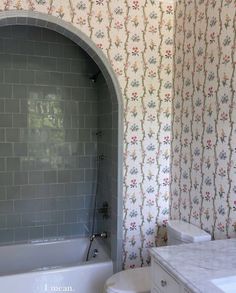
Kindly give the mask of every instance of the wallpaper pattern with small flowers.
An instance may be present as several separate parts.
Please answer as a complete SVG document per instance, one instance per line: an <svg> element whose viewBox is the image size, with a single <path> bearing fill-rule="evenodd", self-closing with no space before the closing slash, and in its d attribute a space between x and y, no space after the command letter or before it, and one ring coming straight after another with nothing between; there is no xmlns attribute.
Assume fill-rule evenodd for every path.
<svg viewBox="0 0 236 293"><path fill-rule="evenodd" d="M173 87L175 94L173 98L172 128L173 140L172 144L171 185L171 218L176 219L182 219L192 223L211 233L214 239L236 237L236 0L196 0L182 1L177 1L175 16L174 65Z"/></svg>
<svg viewBox="0 0 236 293"><path fill-rule="evenodd" d="M163 243L165 236L165 224L168 217L169 207L170 161L172 86L172 64L174 8L171 1L145 0L5 0L0 2L0 10L30 10L45 13L72 23L93 40L96 45L104 52L112 66L118 78L123 95L124 111L124 190L123 194L124 200L123 216L124 246L124 268L145 265L149 263L147 248Z"/></svg>

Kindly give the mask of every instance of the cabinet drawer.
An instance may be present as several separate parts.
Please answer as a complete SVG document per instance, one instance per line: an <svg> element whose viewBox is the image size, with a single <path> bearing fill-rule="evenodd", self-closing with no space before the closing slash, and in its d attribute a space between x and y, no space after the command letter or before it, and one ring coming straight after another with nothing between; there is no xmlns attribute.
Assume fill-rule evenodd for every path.
<svg viewBox="0 0 236 293"><path fill-rule="evenodd" d="M154 288L155 286L158 290L157 292L159 291L165 293L171 293L169 292L180 293L181 288L178 282L162 268L159 264L154 261L152 264L152 277Z"/></svg>

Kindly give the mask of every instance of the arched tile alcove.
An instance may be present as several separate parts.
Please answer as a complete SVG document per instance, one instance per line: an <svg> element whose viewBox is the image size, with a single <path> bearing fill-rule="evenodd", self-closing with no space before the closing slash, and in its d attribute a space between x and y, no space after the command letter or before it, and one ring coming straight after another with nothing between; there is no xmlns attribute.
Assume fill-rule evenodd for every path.
<svg viewBox="0 0 236 293"><path fill-rule="evenodd" d="M112 152L114 156L111 163L112 165L113 175L112 204L111 223L112 221L111 234L111 253L114 264L114 271L119 271L122 267L122 222L123 218L122 203L122 176L123 154L123 113L122 96L117 78L107 59L100 49L95 46L95 45L86 35L71 24L53 16L31 11L19 11L6 11L0 13L0 27L14 25L26 25L44 28L54 31L61 34L71 40L84 50L95 62L101 71L105 79L112 98L112 121L114 133L119 133L115 138L113 134Z"/></svg>

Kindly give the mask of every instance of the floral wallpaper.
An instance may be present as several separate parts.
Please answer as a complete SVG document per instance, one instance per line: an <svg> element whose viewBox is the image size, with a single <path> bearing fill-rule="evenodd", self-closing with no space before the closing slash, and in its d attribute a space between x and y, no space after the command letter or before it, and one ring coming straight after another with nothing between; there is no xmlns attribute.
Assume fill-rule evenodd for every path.
<svg viewBox="0 0 236 293"><path fill-rule="evenodd" d="M124 237L124 268L145 265L149 263L147 248L163 243L165 239L165 223L168 218L169 204L170 163L172 83L173 33L174 8L171 1L146 0L35 0L5 0L0 2L0 10L22 9L43 12L61 18L71 23L90 37L100 49L104 52L118 77L123 94L124 104L124 207L124 219L123 223Z"/></svg>
<svg viewBox="0 0 236 293"><path fill-rule="evenodd" d="M176 5L175 22L173 86L174 92L172 114L172 129L173 139L172 143L171 186L171 217L175 219L181 218L198 226L211 233L214 239L236 237L236 102L236 0L195 0L183 1L179 0Z"/></svg>

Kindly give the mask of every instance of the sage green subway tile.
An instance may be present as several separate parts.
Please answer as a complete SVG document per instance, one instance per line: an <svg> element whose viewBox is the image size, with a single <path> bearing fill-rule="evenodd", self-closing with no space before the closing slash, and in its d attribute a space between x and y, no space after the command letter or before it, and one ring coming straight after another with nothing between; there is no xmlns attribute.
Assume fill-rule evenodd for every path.
<svg viewBox="0 0 236 293"><path fill-rule="evenodd" d="M92 156L96 155L96 144L92 142L88 142L90 143L85 143L85 155L88 156Z"/></svg>
<svg viewBox="0 0 236 293"><path fill-rule="evenodd" d="M47 239L53 237L57 237L58 235L58 225L46 225L48 226L44 226L43 229L44 229L43 233L44 239Z"/></svg>
<svg viewBox="0 0 236 293"><path fill-rule="evenodd" d="M78 141L78 138L77 133L78 135L77 129L66 129L64 132L65 137L65 141L69 142L73 142Z"/></svg>
<svg viewBox="0 0 236 293"><path fill-rule="evenodd" d="M85 89L85 93L86 101L90 101L90 102L94 101L98 101L97 100L96 88L95 87L93 88L86 87Z"/></svg>
<svg viewBox="0 0 236 293"><path fill-rule="evenodd" d="M72 44L64 45L64 51L63 49L64 55L65 58L82 59L88 59L89 61L88 56L84 50L78 46L74 44L70 45Z"/></svg>
<svg viewBox="0 0 236 293"><path fill-rule="evenodd" d="M28 172L24 172L22 171L20 172L15 172L14 175L14 184L17 185L23 185L28 184Z"/></svg>
<svg viewBox="0 0 236 293"><path fill-rule="evenodd" d="M78 140L84 142L89 142L93 139L97 139L94 134L93 138L92 135L93 134L91 130L85 129L78 129Z"/></svg>
<svg viewBox="0 0 236 293"><path fill-rule="evenodd" d="M42 58L42 68L41 68L42 70L51 71L56 71L57 69L57 59L53 57L46 57Z"/></svg>
<svg viewBox="0 0 236 293"><path fill-rule="evenodd" d="M14 156L27 156L28 151L28 147L27 143L14 143Z"/></svg>
<svg viewBox="0 0 236 293"><path fill-rule="evenodd" d="M63 49L61 45L62 44L56 44L58 43L52 44L54 43L50 44L50 56L53 57L63 57L64 53L63 54Z"/></svg>
<svg viewBox="0 0 236 293"><path fill-rule="evenodd" d="M90 167L90 157L88 156L79 156L77 157L76 158L76 167L79 168L83 168L81 169L88 168Z"/></svg>
<svg viewBox="0 0 236 293"><path fill-rule="evenodd" d="M71 143L72 155L80 156L84 156L85 154L85 144L83 143L73 142Z"/></svg>
<svg viewBox="0 0 236 293"><path fill-rule="evenodd" d="M44 171L43 174L44 179L44 183L56 183L57 181L57 171Z"/></svg>
<svg viewBox="0 0 236 293"><path fill-rule="evenodd" d="M95 169L85 169L85 182L91 182L92 185L95 180L96 182L96 176L97 170Z"/></svg>
<svg viewBox="0 0 236 293"><path fill-rule="evenodd" d="M71 100L69 101L65 101L65 113L70 113L70 115L77 115L78 113L78 102L74 101L75 100ZM88 109L84 111L83 114L83 116L85 112L86 114L86 111L88 111Z"/></svg>
<svg viewBox="0 0 236 293"><path fill-rule="evenodd" d="M14 241L14 234L12 229L0 229L0 243L5 244L10 243Z"/></svg>
<svg viewBox="0 0 236 293"><path fill-rule="evenodd" d="M19 100L17 99L9 99L5 100L5 112L8 113L19 113L20 107Z"/></svg>
<svg viewBox="0 0 236 293"><path fill-rule="evenodd" d="M75 183L68 183L64 184L65 186L65 195L68 196L76 196L77 194L77 184Z"/></svg>
<svg viewBox="0 0 236 293"><path fill-rule="evenodd" d="M17 51L16 43L15 40L8 38L6 39L4 39L3 42L3 48L2 52L5 53L11 54L15 54L19 53Z"/></svg>
<svg viewBox="0 0 236 293"><path fill-rule="evenodd" d="M27 97L27 86L23 85L12 85L12 94L13 98L22 99L26 99Z"/></svg>
<svg viewBox="0 0 236 293"><path fill-rule="evenodd" d="M7 224L6 216L2 215L0 217L0 229L5 228L6 228L6 222Z"/></svg>
<svg viewBox="0 0 236 293"><path fill-rule="evenodd" d="M49 197L50 195L50 185L48 184L42 184L34 186L36 187L36 197L42 198Z"/></svg>
<svg viewBox="0 0 236 293"><path fill-rule="evenodd" d="M71 181L74 182L83 182L85 179L85 174L83 169L79 169L81 170L72 170L71 173Z"/></svg>
<svg viewBox="0 0 236 293"><path fill-rule="evenodd" d="M27 56L25 55L11 55L12 59L11 58L12 62L12 66L16 69L26 69L27 67Z"/></svg>
<svg viewBox="0 0 236 293"><path fill-rule="evenodd" d="M71 87L68 87L60 86L60 95L61 99L65 100L69 100L72 99L72 91Z"/></svg>
<svg viewBox="0 0 236 293"><path fill-rule="evenodd" d="M0 158L0 172L6 171L6 159L4 158Z"/></svg>
<svg viewBox="0 0 236 293"><path fill-rule="evenodd" d="M13 228L14 242L24 242L30 239L45 239L62 235L72 237L86 234L90 225L88 217L90 212L89 201L94 191L94 185L88 182L92 176L87 169L91 167L96 155L92 146L84 143L91 143L96 145L97 136L95 134L96 130L85 129L91 121L85 123L85 119L97 119L97 89L92 89L88 74L95 72L97 67L93 62L88 64L88 56L66 39L69 46L64 46L66 40L61 36L57 37L52 41L59 46L53 46L54 54L62 54L74 59L58 59L54 56L46 56L52 43L47 32L36 28L32 31L21 26L14 49L12 41L7 44L12 55L7 51L9 59L1 69L20 71L19 81L24 84L4 84L0 82L0 108L5 98L8 104L3 115L10 113L12 120L7 122L7 115L3 119L7 125L0 124L0 142L5 143L12 143L13 151L12 155L1 158L5 163L0 176L0 201L14 200L14 213L8 213L1 215L8 218L9 226ZM65 226L61 227L59 235L58 225L64 225L68 222L76 225L68 226L69 232L64 233ZM100 110L102 119L106 104ZM42 33L47 38L46 45L42 39ZM20 215L22 229L20 229L18 215ZM39 228L30 233L30 229L39 226ZM72 79L65 80L66 86L63 85L65 76ZM100 94L102 95L107 92L103 89ZM108 140L108 136L103 136L103 140ZM85 156L85 152L93 154ZM2 56L0 51L0 66ZM80 82L77 78L83 76ZM41 48L43 53L38 55ZM1 27L0 29L0 43L1 41ZM7 186L5 178L9 181ZM21 41L25 43L20 46ZM82 224L79 228L78 223Z"/></svg>
<svg viewBox="0 0 236 293"><path fill-rule="evenodd" d="M86 225L82 223L71 223L73 224L68 224L70 225L71 233L72 236L78 236L76 237L84 236L88 235L88 231L86 231L87 229L86 230Z"/></svg>
<svg viewBox="0 0 236 293"><path fill-rule="evenodd" d="M77 189L77 195L86 195L86 197L85 198L90 195L94 193L94 185L91 185L91 183L83 182L79 183L78 182Z"/></svg>
<svg viewBox="0 0 236 293"><path fill-rule="evenodd" d="M67 62L70 67L70 71L73 73L77 73L79 72L84 73L85 68L85 64L87 64L86 61L85 61L82 59L75 60L73 59L74 60L68 59L71 61Z"/></svg>
<svg viewBox="0 0 236 293"><path fill-rule="evenodd" d="M26 241L28 241L29 237L29 232L28 228L23 227L19 227L19 228L14 229L14 238L15 242Z"/></svg>
<svg viewBox="0 0 236 293"><path fill-rule="evenodd" d="M84 235L84 226L85 225L76 223L77 224L68 224L58 225L58 236L74 236L72 235L80 236Z"/></svg>
<svg viewBox="0 0 236 293"><path fill-rule="evenodd" d="M69 170L59 170L58 173L58 182L61 183L67 182L71 182L71 171Z"/></svg>
<svg viewBox="0 0 236 293"><path fill-rule="evenodd" d="M43 57L46 56L46 57L50 56L50 47L48 43L37 42L33 42L33 47L34 55L43 56Z"/></svg>
<svg viewBox="0 0 236 293"><path fill-rule="evenodd" d="M4 108L4 100L0 100L0 113L4 113L5 109Z"/></svg>
<svg viewBox="0 0 236 293"><path fill-rule="evenodd" d="M7 199L6 196L6 190L7 186L0 186L0 200L6 200Z"/></svg>
<svg viewBox="0 0 236 293"><path fill-rule="evenodd" d="M13 121L12 117L12 114L1 114L0 117L0 127L12 127L12 119Z"/></svg>
<svg viewBox="0 0 236 293"><path fill-rule="evenodd" d="M66 197L61 197L56 199L56 206L57 210L66 210L75 208L79 209L84 208L84 197L82 196L68 196Z"/></svg>
<svg viewBox="0 0 236 293"><path fill-rule="evenodd" d="M30 227L29 230L29 239L31 240L35 240L37 239L42 240L43 238L43 226L40 226L36 227Z"/></svg>
<svg viewBox="0 0 236 293"><path fill-rule="evenodd" d="M7 158L7 171L19 171L20 169L20 158L18 157L13 157L11 158Z"/></svg>
<svg viewBox="0 0 236 293"><path fill-rule="evenodd" d="M64 169L74 169L78 168L76 166L76 161L74 156L64 156Z"/></svg>
<svg viewBox="0 0 236 293"><path fill-rule="evenodd" d="M50 72L42 71L36 71L35 74L35 84L42 85L50 85Z"/></svg>
<svg viewBox="0 0 236 293"><path fill-rule="evenodd" d="M71 68L70 63L70 59L66 59L59 58L55 59L57 60L56 65L56 70L60 72L70 72ZM78 71L79 70L75 71L78 72Z"/></svg>
<svg viewBox="0 0 236 293"><path fill-rule="evenodd" d="M82 76L82 75L77 74L73 73L64 73L64 84L65 86L78 87L80 86L80 80Z"/></svg>
<svg viewBox="0 0 236 293"><path fill-rule="evenodd" d="M84 101L86 98L86 88L76 87L72 87L71 90L71 97L73 100L80 101Z"/></svg>
<svg viewBox="0 0 236 293"><path fill-rule="evenodd" d="M30 26L26 26L24 31L25 35L25 39L26 38L32 41L42 41L43 37L42 39L42 29L38 27Z"/></svg>
<svg viewBox="0 0 236 293"><path fill-rule="evenodd" d="M0 156L4 157L8 156L12 156L13 154L13 144L11 143L0 143Z"/></svg>
<svg viewBox="0 0 236 293"><path fill-rule="evenodd" d="M7 129L1 128L0 129L0 142L5 142L5 130Z"/></svg>
<svg viewBox="0 0 236 293"><path fill-rule="evenodd" d="M85 208L89 209L90 208L94 206L94 204L95 196L93 195L87 195L85 198Z"/></svg>
<svg viewBox="0 0 236 293"><path fill-rule="evenodd" d="M86 112L86 115L90 115L91 113L91 104L90 102L80 101L78 104L78 114L80 115L84 115ZM95 117L97 118L96 115Z"/></svg>
<svg viewBox="0 0 236 293"><path fill-rule="evenodd" d="M14 87L10 84L6 84L2 83L3 84L0 84L1 91L0 92L0 99L4 98L5 99L12 98L12 91L13 93L12 87Z"/></svg>
<svg viewBox="0 0 236 293"><path fill-rule="evenodd" d="M21 185L20 188L20 198L23 199L31 199L37 196L36 187L36 185Z"/></svg>
<svg viewBox="0 0 236 293"><path fill-rule="evenodd" d="M7 186L6 189L6 193L7 199L11 200L12 198L12 200L15 199L19 199L21 196L20 188L22 187L19 186Z"/></svg>
<svg viewBox="0 0 236 293"><path fill-rule="evenodd" d="M57 72L51 72L50 75L50 83L51 85L55 85L59 86L63 84L64 80L64 78L63 73Z"/></svg>
<svg viewBox="0 0 236 293"><path fill-rule="evenodd" d="M29 173L29 184L42 184L44 181L43 172L41 171L32 171L30 172Z"/></svg>
<svg viewBox="0 0 236 293"><path fill-rule="evenodd" d="M26 85L26 84L30 84L31 85L35 83L35 72L31 70L20 70L20 83Z"/></svg>
<svg viewBox="0 0 236 293"><path fill-rule="evenodd" d="M43 58L40 56L27 56L27 68L33 70L38 70L42 69L42 65L43 67L42 63L44 58Z"/></svg>
<svg viewBox="0 0 236 293"><path fill-rule="evenodd" d="M8 83L19 83L20 79L20 75L19 70L11 69L5 69L4 75L5 77L5 82Z"/></svg>
<svg viewBox="0 0 236 293"><path fill-rule="evenodd" d="M34 45L36 43L25 39L23 43L22 40L17 40L15 46L16 44L16 54L27 55L33 55L34 53Z"/></svg>
<svg viewBox="0 0 236 293"><path fill-rule="evenodd" d="M90 219L90 211L92 215L92 209L91 211L87 209L80 209L76 210L73 210L65 211L65 222L68 223L88 223Z"/></svg>
<svg viewBox="0 0 236 293"><path fill-rule="evenodd" d="M31 212L38 212L43 210L44 208L44 204L42 199L23 199L21 200L15 200L14 203L15 212L20 213L26 213L30 211Z"/></svg>
<svg viewBox="0 0 236 293"><path fill-rule="evenodd" d="M28 35L28 27L24 27L26 28L23 30L22 30L21 26L15 25L13 26L12 27L11 33L10 35L12 39L16 39L17 40L21 39L24 40Z"/></svg>
<svg viewBox="0 0 236 293"><path fill-rule="evenodd" d="M25 114L13 114L13 127L27 127L27 115Z"/></svg>
<svg viewBox="0 0 236 293"><path fill-rule="evenodd" d="M29 112L28 105L28 101L25 99L21 99L20 102L20 113L24 113L25 114Z"/></svg>
<svg viewBox="0 0 236 293"><path fill-rule="evenodd" d="M1 201L0 208L0 214L8 214L13 212L13 202L12 200L9 200L5 201Z"/></svg>
<svg viewBox="0 0 236 293"><path fill-rule="evenodd" d="M85 128L88 129L97 129L98 125L97 124L97 117L93 115L87 115L89 116L85 116ZM107 128L107 123L106 126Z"/></svg>
<svg viewBox="0 0 236 293"><path fill-rule="evenodd" d="M65 186L64 184L60 184L56 183L58 184L50 184L49 187L49 194L50 196L54 196L58 197L59 196L63 196L67 194L65 190Z"/></svg>
<svg viewBox="0 0 236 293"><path fill-rule="evenodd" d="M20 227L21 225L21 216L18 214L10 214L12 215L8 215L6 216L7 220L7 225L6 223L7 228L13 228Z"/></svg>
<svg viewBox="0 0 236 293"><path fill-rule="evenodd" d="M12 64L12 55L10 54L5 53L7 54L5 54L0 52L0 68L11 68Z"/></svg>

